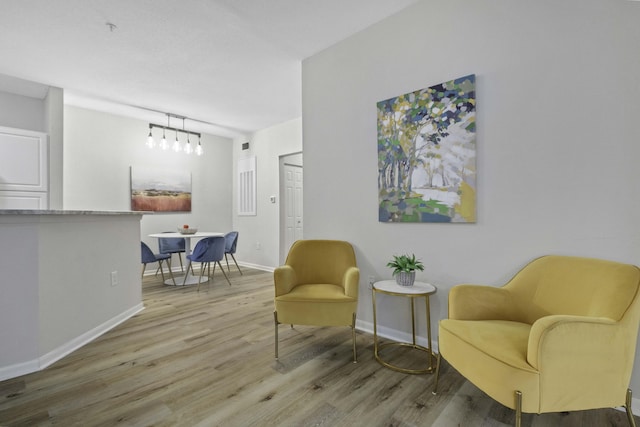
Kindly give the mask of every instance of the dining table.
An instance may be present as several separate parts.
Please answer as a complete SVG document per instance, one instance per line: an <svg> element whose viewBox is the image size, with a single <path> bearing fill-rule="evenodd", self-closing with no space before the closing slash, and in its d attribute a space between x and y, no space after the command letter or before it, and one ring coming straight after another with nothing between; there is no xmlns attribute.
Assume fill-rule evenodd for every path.
<svg viewBox="0 0 640 427"><path fill-rule="evenodd" d="M191 262L188 257L191 253L191 239L199 239L207 237L221 236L224 237L225 233L217 232L198 231L194 233L166 232L149 234L149 237L156 238L183 238L185 242L186 271L184 275L174 276L176 286L190 285L198 283L198 277L188 273L190 272ZM163 283L173 286L175 284L170 278ZM204 283L208 281L208 277L203 276L199 283Z"/></svg>

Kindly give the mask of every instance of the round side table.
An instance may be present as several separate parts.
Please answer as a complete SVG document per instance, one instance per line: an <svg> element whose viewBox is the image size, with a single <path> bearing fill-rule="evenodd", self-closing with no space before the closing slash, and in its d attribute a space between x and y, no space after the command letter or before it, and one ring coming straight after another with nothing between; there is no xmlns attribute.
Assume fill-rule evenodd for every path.
<svg viewBox="0 0 640 427"><path fill-rule="evenodd" d="M429 296L435 293L438 289L433 285L427 283L415 281L413 286L400 286L394 280L376 281L372 287L373 316L374 336L374 355L376 360L384 366L400 372L412 374L422 374L431 373L435 370L434 363L434 358L431 341L431 329ZM412 331L412 343L400 342L390 342L379 344L377 332L376 295L377 293L389 295L405 297L410 299L411 309ZM428 357L428 366L423 369L408 369L394 365L382 359L379 353L380 350L390 346L407 347L427 353ZM416 344L414 299L425 297L426 311L427 341L427 347Z"/></svg>

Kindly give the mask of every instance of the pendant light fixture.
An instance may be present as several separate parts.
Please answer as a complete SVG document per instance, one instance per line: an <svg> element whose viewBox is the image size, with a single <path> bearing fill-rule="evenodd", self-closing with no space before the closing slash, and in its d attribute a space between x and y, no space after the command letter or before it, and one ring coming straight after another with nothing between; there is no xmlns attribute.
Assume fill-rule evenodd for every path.
<svg viewBox="0 0 640 427"><path fill-rule="evenodd" d="M198 138L198 144L195 150L195 152L197 156L201 156L203 154L203 150L201 145L200 136Z"/></svg>
<svg viewBox="0 0 640 427"><path fill-rule="evenodd" d="M173 151L176 152L176 153L181 151L181 148L180 143L178 139L178 132L176 129L176 135L175 140L172 146Z"/></svg>
<svg viewBox="0 0 640 427"><path fill-rule="evenodd" d="M190 154L194 151L193 150L190 143L190 136L188 133L187 137L187 141L185 145L184 150L186 154Z"/></svg>
<svg viewBox="0 0 640 427"><path fill-rule="evenodd" d="M165 129L163 127L163 136L160 144L160 148L164 151L166 151L169 147L169 145L166 139L165 133Z"/></svg>
<svg viewBox="0 0 640 427"><path fill-rule="evenodd" d="M150 126L149 134L147 139L146 146L150 148L154 148L155 142L152 135L151 127Z"/></svg>
<svg viewBox="0 0 640 427"><path fill-rule="evenodd" d="M173 151L178 152L183 151L187 154L190 154L194 152L199 156L203 155L203 150L201 144L201 133L190 131L185 129L185 123L186 117L168 113L166 113L167 119L167 124L166 126L153 123L149 123L149 133L146 144L150 148L156 148L156 142L154 141L152 132L154 128L162 128L162 139L160 143L160 148L163 150L168 150L169 145L166 139L166 131L170 130L175 132L175 140L171 147ZM170 126L170 118L182 119L182 129ZM178 137L179 132L187 135L187 141L184 146L184 148L182 147ZM194 149L190 142L190 138L192 135L198 137L198 144L194 151Z"/></svg>

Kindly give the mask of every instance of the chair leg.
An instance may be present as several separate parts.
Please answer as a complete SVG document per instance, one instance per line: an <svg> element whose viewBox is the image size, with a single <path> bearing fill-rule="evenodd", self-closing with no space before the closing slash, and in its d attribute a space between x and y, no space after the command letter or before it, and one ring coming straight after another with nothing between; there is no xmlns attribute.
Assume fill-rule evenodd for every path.
<svg viewBox="0 0 640 427"><path fill-rule="evenodd" d="M225 278L231 287L231 283L222 266L219 261L217 261L218 265L219 265L221 270L225 277ZM215 272L215 262L214 264L214 274Z"/></svg>
<svg viewBox="0 0 640 427"><path fill-rule="evenodd" d="M197 288L197 292L199 292L199 289L201 281L205 268L204 262L202 262L200 268L200 274L198 279Z"/></svg>
<svg viewBox="0 0 640 427"><path fill-rule="evenodd" d="M165 280L164 275L164 269L162 267L162 260L161 260L159 261L158 262L158 267L160 267L160 274L162 277L162 282L163 284Z"/></svg>
<svg viewBox="0 0 640 427"><path fill-rule="evenodd" d="M146 266L146 264L142 264L142 268L141 279L143 279Z"/></svg>
<svg viewBox="0 0 640 427"><path fill-rule="evenodd" d="M228 260L227 253L225 253L225 260L227 265L227 269L230 274L230 268Z"/></svg>
<svg viewBox="0 0 640 427"><path fill-rule="evenodd" d="M182 286L185 286L186 284L187 277L189 276L189 270L190 268L193 275L193 267L192 269L193 262L190 261L187 265L186 273L184 275L183 282Z"/></svg>
<svg viewBox="0 0 640 427"><path fill-rule="evenodd" d="M630 388L629 390L628 388L626 397L625 408L629 423L630 427L636 427L636 425L634 417L631 409L632 399L632 392Z"/></svg>
<svg viewBox="0 0 640 427"><path fill-rule="evenodd" d="M243 275L243 274L235 258L234 254L231 254L233 260L235 264L241 275Z"/></svg>
<svg viewBox="0 0 640 427"><path fill-rule="evenodd" d="M522 411L522 393L516 389L515 394L515 408L516 412L515 419L515 427L521 427Z"/></svg>
<svg viewBox="0 0 640 427"><path fill-rule="evenodd" d="M168 265L169 273L174 286L177 286L175 280L175 278L173 274L171 265L170 261L170 257L167 261Z"/></svg>
<svg viewBox="0 0 640 427"><path fill-rule="evenodd" d="M181 272L184 272L183 262L182 259L181 254L182 253L178 252L178 255L180 263L181 268Z"/></svg>
<svg viewBox="0 0 640 427"><path fill-rule="evenodd" d="M357 363L356 339L355 327L356 321L356 313L354 312L352 316L352 327L351 325L352 332L353 352L353 363Z"/></svg>
<svg viewBox="0 0 640 427"><path fill-rule="evenodd" d="M435 378L433 391L432 392L433 395L437 395L437 387L438 387L441 359L441 355L442 354L438 353L436 364Z"/></svg>
<svg viewBox="0 0 640 427"><path fill-rule="evenodd" d="M275 335L275 358L277 361L278 357L278 325L279 325L277 317L277 313L278 312L274 311L274 315Z"/></svg>

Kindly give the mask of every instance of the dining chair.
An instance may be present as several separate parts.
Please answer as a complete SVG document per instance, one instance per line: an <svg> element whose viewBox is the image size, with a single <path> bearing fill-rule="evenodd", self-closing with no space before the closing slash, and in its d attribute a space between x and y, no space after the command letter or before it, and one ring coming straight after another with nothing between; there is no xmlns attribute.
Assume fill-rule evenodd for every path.
<svg viewBox="0 0 640 427"><path fill-rule="evenodd" d="M183 273L184 271L183 263L181 253L185 253L185 240L182 238L158 238L159 253L164 254L170 254L177 253L180 262L181 270ZM168 230L162 233L170 233Z"/></svg>
<svg viewBox="0 0 640 427"><path fill-rule="evenodd" d="M162 262L166 261L173 284L176 285L175 279L172 272L170 262L171 254L154 254L152 250L143 242L141 242L141 261L143 265L142 268L142 273L141 277L143 278L147 263L159 262L158 263L161 272L163 284L165 280L164 272L162 266Z"/></svg>
<svg viewBox="0 0 640 427"><path fill-rule="evenodd" d="M228 260L227 255L231 255L232 258L241 275L243 274L236 260L234 255L236 251L237 242L239 233L236 231L232 231L224 235L225 241L225 260L227 264L228 271L230 272L229 264Z"/></svg>
<svg viewBox="0 0 640 427"><path fill-rule="evenodd" d="M190 255L187 255L187 259L191 262L191 266L195 262L200 262L200 274L198 280L198 285L197 290L199 291L201 281L205 268L208 268L208 276L212 281L213 279L210 266L212 262L214 263L213 274L215 274L215 265L218 264L228 283L231 284L220 262L223 259L225 251L225 238L222 236L215 236L202 239L198 242ZM186 282L186 274L185 276L185 284Z"/></svg>

